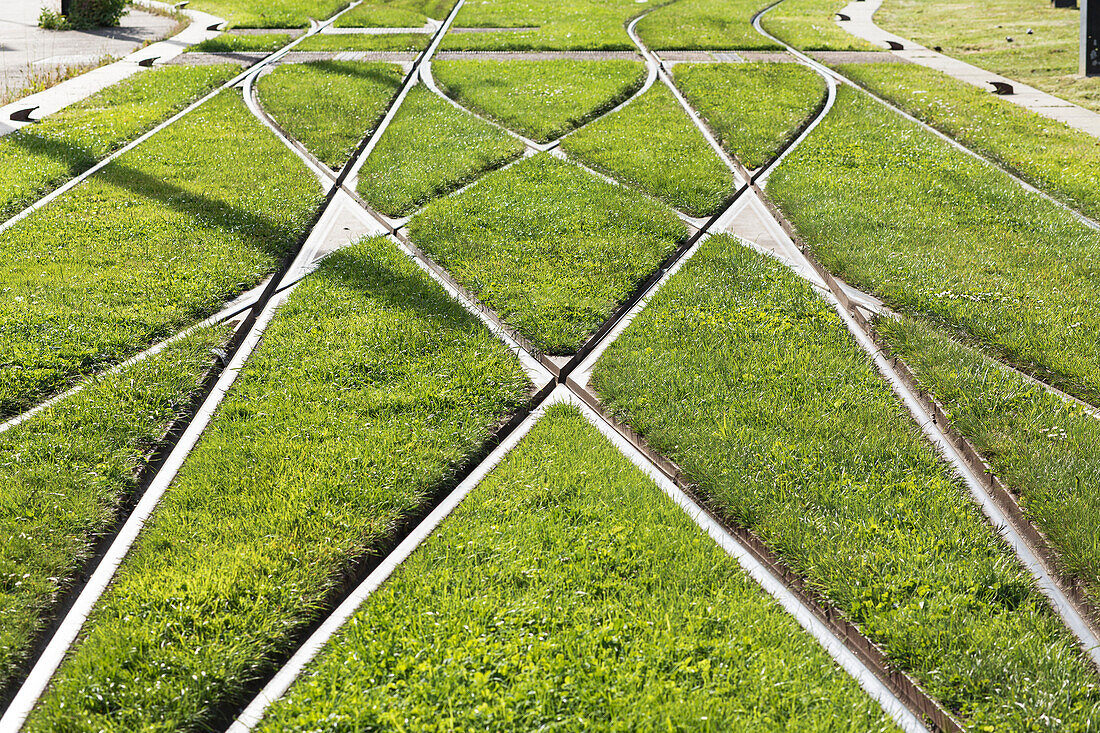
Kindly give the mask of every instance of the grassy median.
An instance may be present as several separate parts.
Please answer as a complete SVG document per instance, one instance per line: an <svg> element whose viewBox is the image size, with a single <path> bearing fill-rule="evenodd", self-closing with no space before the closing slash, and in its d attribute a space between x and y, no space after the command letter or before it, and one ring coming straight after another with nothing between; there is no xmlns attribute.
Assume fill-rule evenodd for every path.
<svg viewBox="0 0 1100 733"><path fill-rule="evenodd" d="M597 365L593 383L613 411L640 431L654 448L678 463L715 509L750 528L881 647L892 666L913 676L931 695L975 730L1087 730L1100 714L1097 674L994 528L987 524L959 481L952 476L831 307L809 285L772 258L751 251L731 236L713 237L654 298Z"/></svg>
<svg viewBox="0 0 1100 733"><path fill-rule="evenodd" d="M270 33L262 34L223 34L214 38L208 39L187 48L185 52L228 53L251 53L258 52L269 53L277 50L290 43L292 37L288 34Z"/></svg>
<svg viewBox="0 0 1100 733"><path fill-rule="evenodd" d="M749 63L745 64L678 64L671 68L675 83L694 108L698 111L725 149L750 169L762 166L775 156L783 144L790 140L824 100L826 90L825 83L815 72L801 65L792 63Z"/></svg>
<svg viewBox="0 0 1100 733"><path fill-rule="evenodd" d="M733 192L733 175L707 142L667 87L659 82L641 97L622 109L595 122L563 140L562 147L567 153L593 168L634 186L693 216L704 216L714 213Z"/></svg>
<svg viewBox="0 0 1100 733"><path fill-rule="evenodd" d="M392 216L404 216L412 213L432 199L461 187L486 171L500 166L520 156L524 149L523 143L494 126L462 111L421 85L411 90L377 146L359 172L357 189L363 198L383 213Z"/></svg>
<svg viewBox="0 0 1100 733"><path fill-rule="evenodd" d="M321 20L328 18L349 4L348 0L191 0L190 9L203 11L226 19L231 27L246 28L308 28L310 19Z"/></svg>
<svg viewBox="0 0 1100 733"><path fill-rule="evenodd" d="M802 50L834 50L839 51L882 50L881 46L876 46L849 33L836 23L836 13L848 4L847 0L784 0L762 16L761 25L769 33L795 48Z"/></svg>
<svg viewBox="0 0 1100 733"><path fill-rule="evenodd" d="M409 236L485 303L547 354L573 354L579 346L686 236L686 227L674 213L640 194L602 180L565 161L544 153L488 175L464 193L435 201L409 223Z"/></svg>
<svg viewBox="0 0 1100 733"><path fill-rule="evenodd" d="M905 318L898 321L884 319L877 325L895 350L913 368L919 382L944 404L954 426L974 443L999 477L1018 494L1026 514L1047 535L1066 573L1080 582L1095 602L1100 602L1100 548L1095 531L1100 524L1100 494L1089 489L1100 484L1100 420L1019 376L1007 373L985 356L955 342L924 321Z"/></svg>
<svg viewBox="0 0 1100 733"><path fill-rule="evenodd" d="M450 50L635 50L625 30L626 23L647 8L633 0L494 0L490 2L466 3L455 18L454 27L498 28L507 29L499 32L447 33L441 48Z"/></svg>
<svg viewBox="0 0 1100 733"><path fill-rule="evenodd" d="M937 321L954 335L1084 399L1100 400L1100 352L1079 346L1100 339L1100 279L1096 278L1100 236L1060 207L1026 191L1003 172L974 159L855 90L842 87L834 110L805 142L792 153L769 180L768 189L811 249L832 271L854 285L876 293L896 309Z"/></svg>
<svg viewBox="0 0 1100 733"><path fill-rule="evenodd" d="M442 19L448 15L454 5L454 0L369 0L357 6L341 16L335 24L339 27L395 27L418 28L424 26L429 18Z"/></svg>
<svg viewBox="0 0 1100 733"><path fill-rule="evenodd" d="M85 375L95 373L209 315L268 275L303 235L323 195L318 185L302 163L247 111L239 93L231 90L213 99L0 236L4 267L0 269L0 416L21 410Z"/></svg>
<svg viewBox="0 0 1100 733"><path fill-rule="evenodd" d="M95 610L84 634L28 723L29 731L208 730L288 653L357 563L378 553L404 519L455 478L458 465L478 452L493 430L527 398L530 386L514 354L387 240L379 237L332 255L292 296L276 318Z"/></svg>
<svg viewBox="0 0 1100 733"><path fill-rule="evenodd" d="M47 117L37 124L20 129L0 139L0 220L6 220L34 201L83 171L230 78L241 69L238 65L227 64L201 67L171 66L142 72Z"/></svg>
<svg viewBox="0 0 1100 733"><path fill-rule="evenodd" d="M913 64L877 63L873 64L844 64L837 67L840 72L909 113L991 159L1059 199L1093 217L1100 217L1100 139L1033 112L967 83L956 80L940 72Z"/></svg>
<svg viewBox="0 0 1100 733"><path fill-rule="evenodd" d="M307 37L294 49L298 51L333 52L356 51L381 52L416 52L426 49L432 37L425 33L346 34L322 33Z"/></svg>
<svg viewBox="0 0 1100 733"><path fill-rule="evenodd" d="M0 435L0 481L4 485L0 505L0 689L10 683L26 661L32 643L45 624L59 594L66 590L89 558L98 537L115 523L120 505L133 498L140 472L170 423L190 404L201 375L213 364L211 349L222 345L229 329L211 327L197 331L159 354L119 372L94 379L84 390Z"/></svg>
<svg viewBox="0 0 1100 733"><path fill-rule="evenodd" d="M348 160L361 140L381 122L405 75L402 67L396 64L346 61L319 61L300 64L285 64L260 79L257 89L261 103L268 112L291 136L300 141L319 159L334 170L341 168Z"/></svg>
<svg viewBox="0 0 1100 733"><path fill-rule="evenodd" d="M735 562L573 408L556 405L439 529L360 610L295 687L271 709L261 731L414 729L419 730L571 730L650 729L656 720L672 730L894 730L890 720L791 618L747 578Z"/></svg>
<svg viewBox="0 0 1100 733"><path fill-rule="evenodd" d="M645 65L639 61L615 60L483 61L452 60L432 63L433 74L441 89L462 105L538 142L548 142L593 119L625 100L642 86L646 76Z"/></svg>
<svg viewBox="0 0 1100 733"><path fill-rule="evenodd" d="M750 24L762 0L679 0L654 10L638 23L637 32L644 43L653 50L775 50L781 47L757 32Z"/></svg>

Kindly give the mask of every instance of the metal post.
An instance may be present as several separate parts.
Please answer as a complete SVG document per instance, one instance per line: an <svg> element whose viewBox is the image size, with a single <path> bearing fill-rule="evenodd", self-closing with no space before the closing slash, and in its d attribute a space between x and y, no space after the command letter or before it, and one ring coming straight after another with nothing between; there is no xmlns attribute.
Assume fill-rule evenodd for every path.
<svg viewBox="0 0 1100 733"><path fill-rule="evenodd" d="M1100 76L1100 0L1081 0L1080 7L1080 75L1085 76Z"/></svg>
<svg viewBox="0 0 1100 733"><path fill-rule="evenodd" d="M66 17L69 15L71 8L71 0L61 0L61 15Z"/></svg>

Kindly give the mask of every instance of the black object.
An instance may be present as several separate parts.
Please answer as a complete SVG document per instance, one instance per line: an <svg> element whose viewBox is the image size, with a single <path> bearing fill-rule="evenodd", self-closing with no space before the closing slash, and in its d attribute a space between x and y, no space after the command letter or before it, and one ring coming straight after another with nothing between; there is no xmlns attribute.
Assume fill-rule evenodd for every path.
<svg viewBox="0 0 1100 733"><path fill-rule="evenodd" d="M849 21L851 20L850 16L847 15L843 13L836 13L836 14L839 21Z"/></svg>
<svg viewBox="0 0 1100 733"><path fill-rule="evenodd" d="M27 122L34 122L30 116L32 112L38 108L37 104L36 106L18 110L10 114L10 121Z"/></svg>
<svg viewBox="0 0 1100 733"><path fill-rule="evenodd" d="M138 63L139 66L148 68L153 66L155 60L156 60L160 57L151 57L140 60Z"/></svg>
<svg viewBox="0 0 1100 733"><path fill-rule="evenodd" d="M1073 8L1077 7L1077 0L1051 0L1052 6L1056 8Z"/></svg>
<svg viewBox="0 0 1100 733"><path fill-rule="evenodd" d="M889 40L887 42L889 50L903 50L904 46L900 43L895 41Z"/></svg>
<svg viewBox="0 0 1100 733"><path fill-rule="evenodd" d="M61 0L61 8L60 12L62 16L69 16L71 9L71 0Z"/></svg>
<svg viewBox="0 0 1100 733"><path fill-rule="evenodd" d="M994 88L994 93L1000 95L1010 95L1014 94L1013 86L1009 83L997 81L991 81L989 82Z"/></svg>
<svg viewBox="0 0 1100 733"><path fill-rule="evenodd" d="M1080 72L1081 76L1100 76L1100 0L1083 0L1081 7L1081 29Z"/></svg>
<svg viewBox="0 0 1100 733"><path fill-rule="evenodd" d="M220 23L216 23L212 24L207 27L207 31L218 31L219 29L222 24Z"/></svg>

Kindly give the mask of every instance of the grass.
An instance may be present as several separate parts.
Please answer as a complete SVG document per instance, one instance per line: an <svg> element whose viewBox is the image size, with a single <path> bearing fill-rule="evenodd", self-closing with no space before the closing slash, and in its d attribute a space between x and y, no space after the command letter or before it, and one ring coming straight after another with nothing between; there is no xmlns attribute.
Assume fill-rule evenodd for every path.
<svg viewBox="0 0 1100 733"><path fill-rule="evenodd" d="M934 320L958 337L1083 399L1100 399L1100 352L1079 345L1093 343L1100 337L1098 259L1100 236L1060 207L1024 190L1003 172L974 159L855 90L842 87L834 110L771 176L767 187L805 241L829 269L855 286L877 293L895 309Z"/></svg>
<svg viewBox="0 0 1100 733"><path fill-rule="evenodd" d="M6 220L51 190L89 168L98 161L233 76L239 70L239 66L227 64L201 67L163 67L139 73L31 125L0 138L0 220Z"/></svg>
<svg viewBox="0 0 1100 733"><path fill-rule="evenodd" d="M713 150L666 86L658 83L640 98L618 111L597 121L563 140L562 147L566 152L592 167L640 189L693 216L703 216L716 212L733 191L734 176Z"/></svg>
<svg viewBox="0 0 1100 733"><path fill-rule="evenodd" d="M628 21L650 7L641 5L634 0L494 0L490 2L475 2L464 5L455 19L454 27L501 28L528 28L532 30L470 33L448 33L440 47L445 50L636 50L625 30Z"/></svg>
<svg viewBox="0 0 1100 733"><path fill-rule="evenodd" d="M47 622L58 596L70 586L92 553L96 539L113 525L120 505L135 495L139 473L169 424L191 400L200 377L211 363L210 349L222 344L226 328L204 328L157 355L117 373L95 379L81 392L0 435L0 479L4 486L0 509L0 690L13 682L26 663L30 647Z"/></svg>
<svg viewBox="0 0 1100 733"><path fill-rule="evenodd" d="M0 252L5 266L0 271L0 414L11 414L162 339L179 329L217 311L225 302L263 280L303 234L323 195L304 165L247 111L238 93L226 91L111 164L73 190L0 235Z"/></svg>
<svg viewBox="0 0 1100 733"><path fill-rule="evenodd" d="M192 0L188 9L203 11L226 19L233 28L308 28L310 19L322 20L328 18L349 4L347 0Z"/></svg>
<svg viewBox="0 0 1100 733"><path fill-rule="evenodd" d="M444 91L462 105L538 142L548 142L591 120L625 100L642 86L646 74L644 64L636 61L616 60L482 61L454 60L434 62L432 68L434 77Z"/></svg>
<svg viewBox="0 0 1100 733"><path fill-rule="evenodd" d="M774 50L780 47L756 31L751 24L751 19L759 8L761 0L680 0L655 10L640 21L637 27L638 36L652 50L724 50L733 49Z"/></svg>
<svg viewBox="0 0 1100 733"><path fill-rule="evenodd" d="M1094 602L1100 602L1100 547L1097 543L1096 527L1100 525L1100 495L1088 488L1100 485L1100 422L1078 406L1074 406L1017 376L1005 372L986 357L954 342L924 322L906 318L899 321L884 320L877 324L896 352L913 368L921 384L944 404L955 427L972 440L1000 478L1018 494L1026 513L1050 540L1066 573L1079 581Z"/></svg>
<svg viewBox="0 0 1100 733"><path fill-rule="evenodd" d="M1100 689L1095 671L1007 547L923 438L909 415L829 305L809 285L772 258L753 252L728 235L712 238L658 294L597 364L594 384L612 411L640 431L654 448L676 462L717 511L755 531L762 540L880 646L893 667L912 675L929 693L974 730L1089 730L1100 715Z"/></svg>
<svg viewBox="0 0 1100 733"><path fill-rule="evenodd" d="M257 89L261 103L273 118L292 136L303 143L317 158L333 169L338 169L348 161L360 141L380 124L389 104L399 89L405 74L400 64L330 60L296 64L282 65L259 81Z"/></svg>
<svg viewBox="0 0 1100 733"><path fill-rule="evenodd" d="M485 303L541 350L552 355L571 354L658 265L686 236L686 226L670 211L642 195L592 176L574 165L542 153L502 171L491 173L466 192L434 202L409 223L409 236Z"/></svg>
<svg viewBox="0 0 1100 733"><path fill-rule="evenodd" d="M286 697L272 707L260 731L359 730L611 730L665 728L677 730L894 730L886 716L798 625L749 581L737 565L573 408L554 405L530 434L366 604Z"/></svg>
<svg viewBox="0 0 1100 733"><path fill-rule="evenodd" d="M839 64L838 70L876 94L889 100L907 112L992 159L1036 186L1094 217L1100 217L1100 143L1095 137L1033 112L937 71L911 64Z"/></svg>
<svg viewBox="0 0 1100 733"><path fill-rule="evenodd" d="M399 524L456 476L457 465L478 451L495 427L527 398L529 385L517 360L493 335L385 239L377 238L332 255L281 310L96 609L82 638L28 722L28 731L208 730L288 653L357 563L378 553Z"/></svg>
<svg viewBox="0 0 1100 733"><path fill-rule="evenodd" d="M187 52L228 53L235 52L273 52L290 43L292 37L288 34L223 34L217 37L205 40L186 49Z"/></svg>
<svg viewBox="0 0 1100 733"><path fill-rule="evenodd" d="M461 111L421 85L412 89L374 151L360 170L357 189L363 198L384 214L397 217L411 214L432 199L459 188L488 170L499 167L521 155L525 149L523 143L490 124Z"/></svg>
<svg viewBox="0 0 1100 733"><path fill-rule="evenodd" d="M724 148L750 169L762 166L774 157L782 146L795 135L824 99L826 90L824 81L813 71L799 64L787 63L749 63L745 64L677 64L672 69L675 83L694 108L698 111Z"/></svg>
<svg viewBox="0 0 1100 733"><path fill-rule="evenodd" d="M452 10L453 0L377 0L363 3L346 13L337 20L335 25L339 27L400 27L419 28L426 24L429 17L443 19Z"/></svg>
<svg viewBox="0 0 1100 733"><path fill-rule="evenodd" d="M324 33L308 37L295 47L297 51L318 51L329 52L352 51L394 52L414 52L424 50L429 45L430 35L423 33L349 34L330 34Z"/></svg>
<svg viewBox="0 0 1100 733"><path fill-rule="evenodd" d="M846 0L785 0L766 13L761 20L762 27L771 34L795 48L806 51L827 50L845 51L882 50L882 48L848 33L836 23L836 13L848 4Z"/></svg>
<svg viewBox="0 0 1100 733"><path fill-rule="evenodd" d="M944 53L993 72L1018 80L1092 110L1100 112L1100 78L1082 78L1077 76L1079 59L1079 11L1075 8L1055 8L1048 2L1030 2L1026 0L953 0L949 3L935 0L888 0L874 18L881 27L932 48L940 46Z"/></svg>

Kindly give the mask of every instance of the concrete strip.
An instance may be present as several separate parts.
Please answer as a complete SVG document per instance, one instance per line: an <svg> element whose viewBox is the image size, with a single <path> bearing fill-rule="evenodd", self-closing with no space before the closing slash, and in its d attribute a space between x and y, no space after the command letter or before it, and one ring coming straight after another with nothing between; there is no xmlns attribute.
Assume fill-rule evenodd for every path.
<svg viewBox="0 0 1100 733"><path fill-rule="evenodd" d="M201 12L184 10L192 22L188 27L174 37L137 50L116 62L93 70L0 108L0 137L31 123L11 120L11 113L37 106L32 119L40 119L88 97L142 70L138 63L150 59L156 59L159 65L181 54L187 47L218 35L219 31L207 31L208 26L224 22L221 18ZM148 3L160 7L168 7L164 3Z"/></svg>
<svg viewBox="0 0 1100 733"><path fill-rule="evenodd" d="M850 17L849 21L836 21L837 25L851 34L875 44L888 47L890 43L900 44L902 50L891 51L897 58L937 70L964 82L987 89L995 82L1012 85L1016 93L1002 97L1008 101L1096 137L1100 137L1100 114L1078 106L1018 81L994 73L926 48L913 41L885 31L875 24L873 16L884 0L854 0L841 11Z"/></svg>

